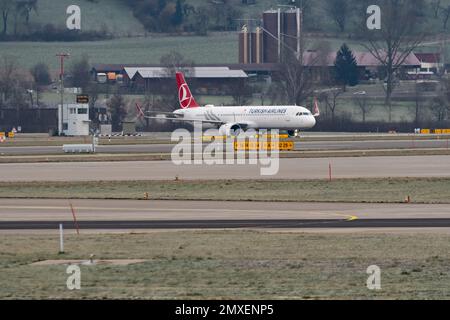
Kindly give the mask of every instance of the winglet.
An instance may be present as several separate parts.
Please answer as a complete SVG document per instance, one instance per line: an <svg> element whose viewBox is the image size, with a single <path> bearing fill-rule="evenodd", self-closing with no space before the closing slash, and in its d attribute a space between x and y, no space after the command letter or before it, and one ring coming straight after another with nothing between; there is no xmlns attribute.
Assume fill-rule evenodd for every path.
<svg viewBox="0 0 450 320"><path fill-rule="evenodd" d="M145 115L142 109L136 101L136 107L138 114L138 118L144 118L145 116Z"/></svg>
<svg viewBox="0 0 450 320"><path fill-rule="evenodd" d="M320 115L320 111L317 98L315 96L314 100L313 115L315 117L319 117Z"/></svg>

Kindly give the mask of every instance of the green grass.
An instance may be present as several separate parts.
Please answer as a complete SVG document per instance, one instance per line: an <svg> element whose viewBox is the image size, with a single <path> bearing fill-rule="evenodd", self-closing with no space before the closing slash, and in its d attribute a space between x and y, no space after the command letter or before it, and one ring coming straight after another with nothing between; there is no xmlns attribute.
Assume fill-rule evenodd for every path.
<svg viewBox="0 0 450 320"><path fill-rule="evenodd" d="M69 16L65 11L70 5L75 4L79 6L81 10L81 26L82 30L101 30L106 28L107 31L116 35L126 36L131 35L143 34L145 31L141 23L134 17L132 12L123 0L96 0L95 3L91 1L83 0L74 1L70 0L38 0L38 13L32 12L29 22L33 25L44 25L50 23L62 27L66 27L66 21ZM13 30L13 17L10 20L10 34ZM23 23L19 23L20 28Z"/></svg>
<svg viewBox="0 0 450 320"><path fill-rule="evenodd" d="M72 182L7 182L0 184L0 197L35 198L127 199L143 199L146 191L151 199L190 200L226 200L249 201L278 201L343 202L370 202L374 203L389 202L402 202L408 194L414 203L450 203L450 178L389 178L387 179L337 179L331 182L324 180L274 180L248 181L226 180L202 181L144 181Z"/></svg>
<svg viewBox="0 0 450 320"><path fill-rule="evenodd" d="M22 68L28 69L39 62L47 63L52 70L57 70L60 66L55 54L59 52L69 52L74 60L81 57L85 54L89 56L91 63L97 63L142 64L159 63L161 56L174 51L178 51L187 59L193 60L197 63L233 63L238 61L238 51L237 34L228 33L224 34L216 34L205 37L195 36L184 37L180 36L157 36L137 38L123 38L111 40L88 42L68 42L64 43L58 42L0 42L0 55L11 55L16 57Z"/></svg>
<svg viewBox="0 0 450 320"><path fill-rule="evenodd" d="M33 299L103 299L107 298L148 299L203 299L207 298L224 299L449 299L450 236L446 234L315 234L239 231L173 231L142 234L96 234L66 235L65 242L66 255L58 255L58 234L0 234L0 299L28 298ZM96 259L148 259L145 263L127 266L81 266L81 290L69 291L66 287L66 266L29 266L30 263L50 259L88 259L92 252ZM371 291L366 288L366 268L371 265L378 265L381 269L381 291Z"/></svg>

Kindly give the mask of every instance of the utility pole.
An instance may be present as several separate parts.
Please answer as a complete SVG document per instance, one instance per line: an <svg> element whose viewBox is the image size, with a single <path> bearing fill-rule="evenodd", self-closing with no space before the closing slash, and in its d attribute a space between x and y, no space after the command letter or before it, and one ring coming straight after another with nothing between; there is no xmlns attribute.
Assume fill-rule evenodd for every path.
<svg viewBox="0 0 450 320"><path fill-rule="evenodd" d="M64 63L65 59L70 57L70 54L66 53L60 53L55 55L60 58L60 87L61 101L61 105L58 114L59 119L58 120L58 134L61 136L63 132L64 128L64 122L63 118L64 114Z"/></svg>

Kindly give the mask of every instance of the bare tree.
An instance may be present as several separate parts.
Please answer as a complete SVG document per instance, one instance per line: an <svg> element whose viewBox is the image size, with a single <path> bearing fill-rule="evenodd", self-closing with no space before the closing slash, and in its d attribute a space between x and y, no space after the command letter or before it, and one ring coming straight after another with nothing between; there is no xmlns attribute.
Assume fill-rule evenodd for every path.
<svg viewBox="0 0 450 320"><path fill-rule="evenodd" d="M167 76L171 77L175 77L175 73L179 70L187 75L191 75L193 72L194 62L190 60L185 59L183 55L178 52L174 51L160 57L160 65L164 66Z"/></svg>
<svg viewBox="0 0 450 320"><path fill-rule="evenodd" d="M360 110L362 116L362 120L365 125L367 117L367 116L372 111L374 107L373 105L369 103L369 99L366 93L362 93L360 94L355 94L353 100Z"/></svg>
<svg viewBox="0 0 450 320"><path fill-rule="evenodd" d="M334 21L338 27L341 32L344 32L346 28L348 15L349 15L349 11L348 0L330 0L332 1L327 1L327 10L329 15Z"/></svg>
<svg viewBox="0 0 450 320"><path fill-rule="evenodd" d="M325 104L327 108L331 113L331 121L334 123L336 115L336 110L338 105L338 101L339 97L345 92L340 88L330 88L332 89L321 90L321 92L319 95L319 100Z"/></svg>
<svg viewBox="0 0 450 320"><path fill-rule="evenodd" d="M419 31L420 18L417 11L420 6L421 0L378 0L373 2L380 5L382 12L382 24L380 30L371 30L365 29L364 35L368 42L361 43L379 63L383 68L386 75L386 81L385 90L386 96L385 103L389 111L389 122L392 122L392 94L395 88L396 82L396 74L409 56L422 42L424 38L423 33Z"/></svg>
<svg viewBox="0 0 450 320"><path fill-rule="evenodd" d="M444 7L440 7L440 12L442 17L443 29L446 30L448 26L448 22L450 21L450 5L448 5Z"/></svg>
<svg viewBox="0 0 450 320"><path fill-rule="evenodd" d="M180 53L176 52L171 52L171 53L164 55L160 58L160 63L164 68L162 75L170 79L175 79L176 72L182 72L188 77L195 78L194 70L194 62L190 60L185 59ZM161 86L161 90L162 94L161 98L158 104L163 107L164 110L171 111L177 107L174 106L178 105L178 96L174 90L173 91L173 86ZM196 87L195 81L192 79L190 79L190 85L191 89Z"/></svg>
<svg viewBox="0 0 450 320"><path fill-rule="evenodd" d="M238 106L240 106L248 104L251 102L253 92L253 88L248 84L246 80L242 80L244 81L233 81L233 82L230 86L230 90L232 95L234 104Z"/></svg>
<svg viewBox="0 0 450 320"><path fill-rule="evenodd" d="M122 95L116 94L111 97L107 103L108 108L111 115L112 125L114 131L120 131L122 127L122 123L125 118L127 114L126 106L126 102Z"/></svg>
<svg viewBox="0 0 450 320"><path fill-rule="evenodd" d="M437 18L438 18L439 13L441 6L441 0L434 0L431 3L432 8L433 10L435 20Z"/></svg>
<svg viewBox="0 0 450 320"><path fill-rule="evenodd" d="M10 99L15 83L18 78L18 65L15 58L11 56L5 55L0 58L0 104L3 104Z"/></svg>
<svg viewBox="0 0 450 320"><path fill-rule="evenodd" d="M14 8L15 4L15 1L13 0L0 0L0 11L2 15L3 25L3 32L2 30L3 35L6 35L7 34L8 24L8 19L11 12Z"/></svg>
<svg viewBox="0 0 450 320"><path fill-rule="evenodd" d="M437 97L435 97L431 102L431 108L430 110L434 117L437 122L440 123L444 121L447 117L447 112L450 110L447 110L447 101L441 96Z"/></svg>
<svg viewBox="0 0 450 320"><path fill-rule="evenodd" d="M75 61L71 66L71 68L70 72L72 76L72 82L73 86L82 88L83 90L89 85L90 79L90 66L89 59L87 55L83 55L80 59Z"/></svg>
<svg viewBox="0 0 450 320"><path fill-rule="evenodd" d="M420 125L420 120L422 113L424 96L423 95L424 91L425 93L425 88L422 83L418 82L416 82L414 86L414 90L415 112L415 126L417 129Z"/></svg>
<svg viewBox="0 0 450 320"><path fill-rule="evenodd" d="M287 53L284 60L280 65L280 69L277 76L281 88L286 97L287 103L300 105L306 98L310 96L313 88L310 70L303 64L303 59L298 59L293 53Z"/></svg>
<svg viewBox="0 0 450 320"><path fill-rule="evenodd" d="M300 40L300 52L295 52L292 48L286 47L283 54L282 61L279 65L279 69L276 74L276 78L287 103L301 105L307 98L311 97L315 85L314 78L314 69L320 77L323 70L327 69L327 63L331 48L329 44L324 42L320 42L314 47L306 52L306 45L302 37Z"/></svg>

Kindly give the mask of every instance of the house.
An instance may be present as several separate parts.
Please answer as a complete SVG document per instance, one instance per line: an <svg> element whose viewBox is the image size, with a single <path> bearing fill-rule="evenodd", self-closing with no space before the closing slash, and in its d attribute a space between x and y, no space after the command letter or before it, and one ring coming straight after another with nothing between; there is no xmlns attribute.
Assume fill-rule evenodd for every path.
<svg viewBox="0 0 450 320"><path fill-rule="evenodd" d="M439 53L415 53L415 55L420 62L420 72L431 72L435 74L439 73L444 67L444 65L441 58L441 54Z"/></svg>
<svg viewBox="0 0 450 320"><path fill-rule="evenodd" d="M332 52L325 54L320 53L316 51L306 51L303 58L305 66L309 67L313 77L314 81L321 82L334 82L334 65L336 58L336 53ZM384 80L385 76L384 68L381 62L370 53L368 52L353 52L359 71L359 78L361 81L368 80L376 80L374 79ZM398 71L398 76L405 79L408 72L415 71L421 66L420 62L415 55L411 53L407 57Z"/></svg>

